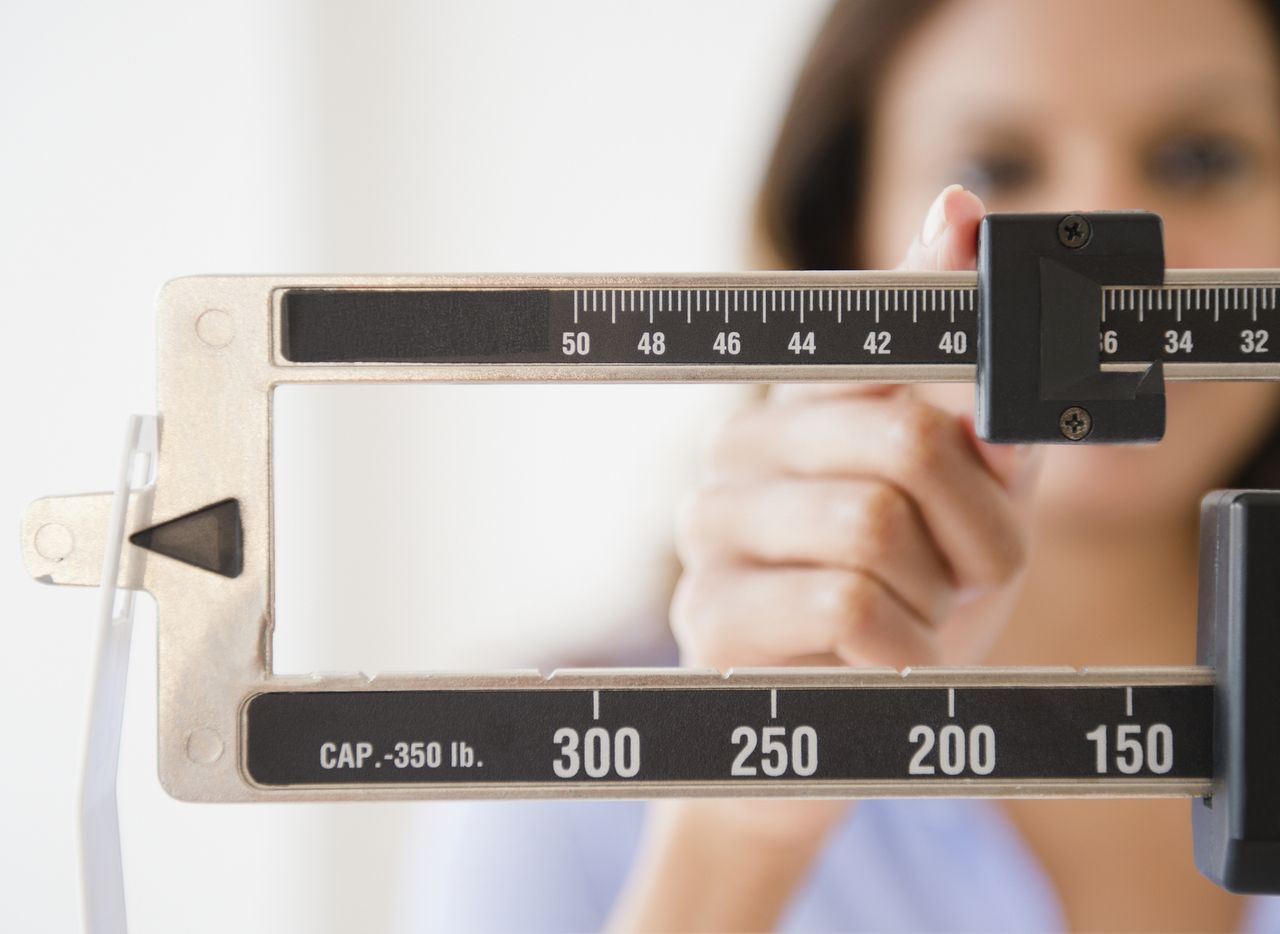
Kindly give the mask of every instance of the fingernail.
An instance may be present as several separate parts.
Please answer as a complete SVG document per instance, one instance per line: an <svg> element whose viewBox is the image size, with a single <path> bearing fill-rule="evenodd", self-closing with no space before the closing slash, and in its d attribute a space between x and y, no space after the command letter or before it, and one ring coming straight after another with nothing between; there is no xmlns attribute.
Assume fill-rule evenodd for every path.
<svg viewBox="0 0 1280 934"><path fill-rule="evenodd" d="M948 194L955 190L963 190L963 186L958 184L952 184L943 189L931 205L925 219L921 235L922 244L927 247L933 245L943 233L947 226L944 203Z"/></svg>

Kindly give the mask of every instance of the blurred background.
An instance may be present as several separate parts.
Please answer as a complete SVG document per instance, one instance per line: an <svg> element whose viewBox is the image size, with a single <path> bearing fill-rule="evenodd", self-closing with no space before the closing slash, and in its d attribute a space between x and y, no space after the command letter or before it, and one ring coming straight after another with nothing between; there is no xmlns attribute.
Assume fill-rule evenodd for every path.
<svg viewBox="0 0 1280 934"><path fill-rule="evenodd" d="M753 192L800 57L827 6L826 0L652 0L644 4L495 0L392 2L6 3L0 6L0 291L6 352L0 377L11 438L2 495L12 526L32 498L110 488L128 414L154 412L153 298L161 282L180 274L261 272L709 271L745 268ZM744 396L742 386L289 387L277 396L277 671L302 672L560 664L607 659L661 635L672 574L670 518L708 430ZM388 925L408 815L430 804L213 806L170 801L156 781L154 612L144 599L135 632L122 750L120 805L130 927L139 931L379 931ZM79 928L77 798L94 647L95 591L45 588L25 578L14 542L1 580L5 610L0 669L0 930L65 931ZM343 544L372 537L378 550Z"/></svg>

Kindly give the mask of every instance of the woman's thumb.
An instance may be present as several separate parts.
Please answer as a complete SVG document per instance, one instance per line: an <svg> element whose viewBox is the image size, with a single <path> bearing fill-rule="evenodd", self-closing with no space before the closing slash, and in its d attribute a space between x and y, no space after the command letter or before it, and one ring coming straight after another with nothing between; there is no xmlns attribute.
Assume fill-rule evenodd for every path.
<svg viewBox="0 0 1280 934"><path fill-rule="evenodd" d="M977 436L972 417L965 414L961 419L981 460L1003 486L1016 496L1023 496L1033 485L1043 460L1044 444L996 444L983 441Z"/></svg>
<svg viewBox="0 0 1280 934"><path fill-rule="evenodd" d="M962 271L975 269L978 223L986 211L980 197L956 184L943 189L929 209L920 232L898 268L907 271ZM1041 459L1039 446L994 444L985 443L977 437L971 417L965 416L962 420L966 426L979 456L1001 483L1012 491L1021 492L1028 486L1035 474Z"/></svg>
<svg viewBox="0 0 1280 934"><path fill-rule="evenodd" d="M975 269L978 222L987 211L980 198L960 185L956 184L944 188L930 207L918 236L912 243L898 269L913 271L962 271Z"/></svg>

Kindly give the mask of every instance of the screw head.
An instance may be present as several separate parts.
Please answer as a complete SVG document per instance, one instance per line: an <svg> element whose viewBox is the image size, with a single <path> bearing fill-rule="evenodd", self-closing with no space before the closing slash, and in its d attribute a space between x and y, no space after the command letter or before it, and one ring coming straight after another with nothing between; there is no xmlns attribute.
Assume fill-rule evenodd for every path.
<svg viewBox="0 0 1280 934"><path fill-rule="evenodd" d="M1088 435L1092 426L1091 416L1085 409L1079 406L1070 406L1061 413L1059 421L1059 427L1063 436L1071 441L1080 441Z"/></svg>
<svg viewBox="0 0 1280 934"><path fill-rule="evenodd" d="M1086 218L1078 214L1072 214L1064 217L1060 220L1057 229L1058 238L1063 246L1072 249L1078 249L1088 243L1091 237L1091 226Z"/></svg>

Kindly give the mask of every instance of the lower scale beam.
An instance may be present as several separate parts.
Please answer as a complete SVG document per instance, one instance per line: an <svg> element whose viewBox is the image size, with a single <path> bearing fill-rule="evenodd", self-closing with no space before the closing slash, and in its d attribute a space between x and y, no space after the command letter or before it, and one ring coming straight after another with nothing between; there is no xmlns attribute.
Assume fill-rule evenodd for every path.
<svg viewBox="0 0 1280 934"><path fill-rule="evenodd" d="M262 789L423 789L425 797L590 797L641 798L691 795L868 797L873 796L1202 796L1209 793L1212 772L1213 690L1211 669L1187 668L1042 673L980 669L909 673L840 671L747 675L557 673L548 679L472 678L468 685L432 687L430 678L404 688L264 691L251 697L244 708L242 766L248 780Z"/></svg>

